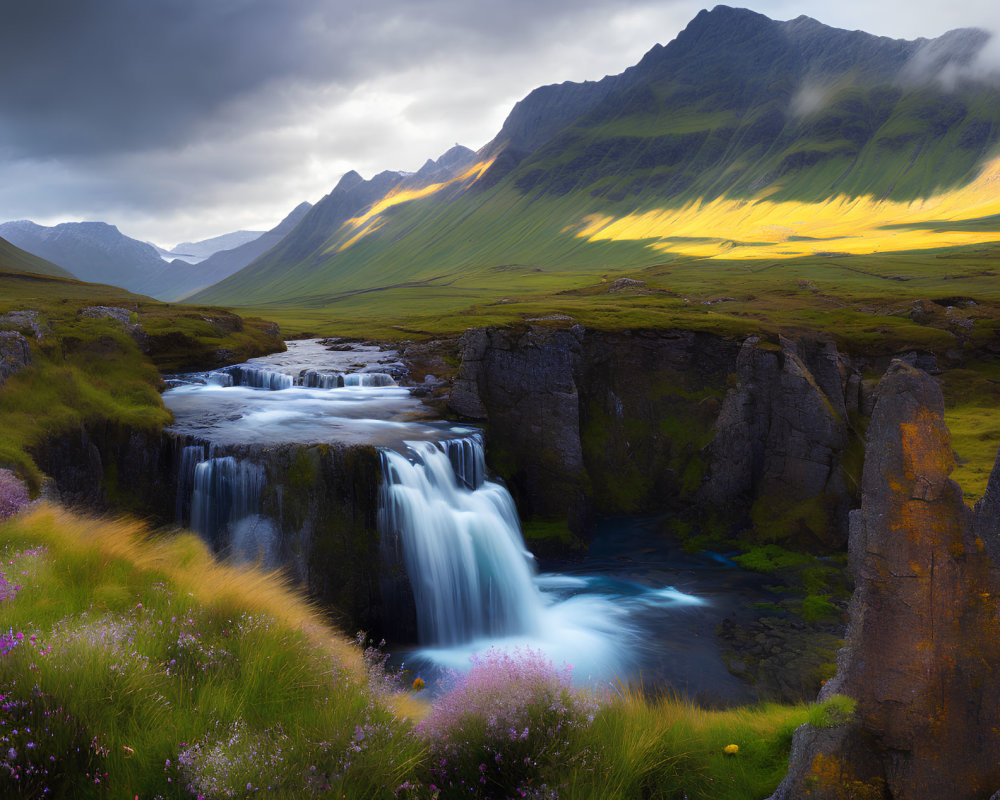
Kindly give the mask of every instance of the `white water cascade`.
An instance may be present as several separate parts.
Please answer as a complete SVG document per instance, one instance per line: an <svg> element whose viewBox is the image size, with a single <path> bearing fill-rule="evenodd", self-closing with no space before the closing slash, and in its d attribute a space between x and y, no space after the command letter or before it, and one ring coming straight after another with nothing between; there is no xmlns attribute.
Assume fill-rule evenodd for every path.
<svg viewBox="0 0 1000 800"><path fill-rule="evenodd" d="M438 443L412 442L407 444L414 454L413 461L394 451L384 451L385 479L379 529L401 536L406 570L413 589L421 642L437 645L455 645L485 636L494 637L533 632L543 608L542 597L533 582L532 557L523 544L513 502L508 492L497 483L485 482L469 489L465 478L459 483L449 453L470 449L471 438ZM481 444L475 448L481 455Z"/></svg>
<svg viewBox="0 0 1000 800"><path fill-rule="evenodd" d="M259 465L229 456L200 460L193 465L190 481L191 489L191 527L215 545L221 545L227 536L236 550L242 549L235 540L247 525L242 523L249 519L256 523L258 516L259 503L265 481L265 472Z"/></svg>
<svg viewBox="0 0 1000 800"><path fill-rule="evenodd" d="M626 667L628 648L623 646L632 635L618 608L604 597L581 595L559 601L540 592L533 558L525 546L513 500L503 485L487 480L480 435L439 442L406 442L408 455L391 450L383 450L385 470L379 521L381 535L400 537L406 571L413 590L420 641L427 649L420 654L445 667L467 668L470 653L493 646L509 649L524 646L544 651L556 663L574 663L577 676L622 674Z"/></svg>

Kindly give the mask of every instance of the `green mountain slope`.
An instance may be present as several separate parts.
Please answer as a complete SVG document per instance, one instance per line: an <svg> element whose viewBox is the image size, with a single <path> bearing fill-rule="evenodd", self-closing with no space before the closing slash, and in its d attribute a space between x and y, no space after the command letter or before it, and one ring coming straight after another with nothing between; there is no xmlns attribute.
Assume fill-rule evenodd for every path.
<svg viewBox="0 0 1000 800"><path fill-rule="evenodd" d="M0 270L7 272L27 273L71 279L75 277L63 268L19 248L0 237Z"/></svg>
<svg viewBox="0 0 1000 800"><path fill-rule="evenodd" d="M654 47L634 68L601 82L542 87L517 105L496 139L480 151L478 170L408 195L399 179L347 177L279 246L238 273L193 297L199 302L331 309L359 303L377 307L373 292L393 291L394 303L409 298L418 309L430 298L456 308L510 293L574 289L594 281L594 273L651 267L717 247L743 247L748 229L738 204L748 200L779 204L784 217L764 220L756 227L781 228L780 241L822 238L816 233L796 235L795 220L815 215L811 206L835 197L887 203L886 224L923 224L897 213L907 202L964 186L977 176L1000 138L1000 90L961 79L946 89L936 74L960 75L989 37L980 30L959 30L932 41L907 42L829 28L806 17L779 23L753 12L722 7L700 13L672 43ZM665 219L651 224L647 215L713 202L731 205L712 209L720 223ZM884 247L908 247L901 236ZM865 207L861 215L872 221L878 216Z"/></svg>

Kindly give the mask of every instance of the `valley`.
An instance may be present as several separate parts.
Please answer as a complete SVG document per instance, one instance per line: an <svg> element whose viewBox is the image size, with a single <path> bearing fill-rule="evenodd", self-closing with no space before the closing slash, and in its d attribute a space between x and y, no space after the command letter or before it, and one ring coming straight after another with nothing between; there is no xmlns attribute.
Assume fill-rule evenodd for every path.
<svg viewBox="0 0 1000 800"><path fill-rule="evenodd" d="M415 171L345 172L317 203L288 201L307 181L275 182L284 217L166 248L130 237L110 222L0 222L0 735L0 793L71 797L622 798L985 800L997 791L1000 552L1000 106L989 32L971 27L907 41L717 5L617 75L538 87L516 103L491 141L476 150L457 144Z"/></svg>

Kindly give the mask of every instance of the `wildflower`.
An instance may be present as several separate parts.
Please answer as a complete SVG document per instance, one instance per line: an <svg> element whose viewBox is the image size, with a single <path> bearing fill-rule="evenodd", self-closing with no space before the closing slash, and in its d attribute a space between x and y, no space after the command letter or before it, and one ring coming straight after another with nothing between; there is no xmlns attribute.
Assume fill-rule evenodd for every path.
<svg viewBox="0 0 1000 800"><path fill-rule="evenodd" d="M733 755L737 754L739 750L739 746L736 744L729 744L723 748L723 752L727 755Z"/></svg>
<svg viewBox="0 0 1000 800"><path fill-rule="evenodd" d="M131 758L134 754L134 749L128 746L123 746L124 756L126 758Z"/></svg>
<svg viewBox="0 0 1000 800"><path fill-rule="evenodd" d="M413 691L419 691L425 688L425 682L423 678L417 677L413 682L412 687Z"/></svg>

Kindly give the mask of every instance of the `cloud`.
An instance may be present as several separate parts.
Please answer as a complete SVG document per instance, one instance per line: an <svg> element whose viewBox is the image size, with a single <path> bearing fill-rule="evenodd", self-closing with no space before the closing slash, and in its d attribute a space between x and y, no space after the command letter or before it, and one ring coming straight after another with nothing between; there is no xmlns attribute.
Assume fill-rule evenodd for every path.
<svg viewBox="0 0 1000 800"><path fill-rule="evenodd" d="M610 5L607 0L511 0L503 4L461 0L375 0L361 4L320 0L159 0L150 3L131 0L31 0L5 8L0 19L0 70L18 78L0 83L0 218L104 218L143 238L180 239L221 232L203 229L210 219L232 218L237 226L266 227L303 199L315 200L331 189L342 173L354 167L367 176L383 169L414 169L458 141L477 149L492 137L515 102L541 83L599 78L633 64L657 40L667 41L698 10L694 2L653 3L641 0Z"/></svg>
<svg viewBox="0 0 1000 800"><path fill-rule="evenodd" d="M26 217L49 223L67 219L105 219L131 235L165 244L246 228L270 228L301 200L319 200L349 168L368 176L384 169L413 170L458 142L477 149L496 133L513 104L541 84L596 79L625 70L656 43L668 43L704 5L696 0L374 0L40 0L16 0L0 14L0 220ZM755 8L779 20L806 14L843 27L892 26L919 20L932 36L948 27L939 3L888 0L888 6L854 0L833 6L778 0L762 0ZM991 1L959 0L976 5L975 14L987 14Z"/></svg>

